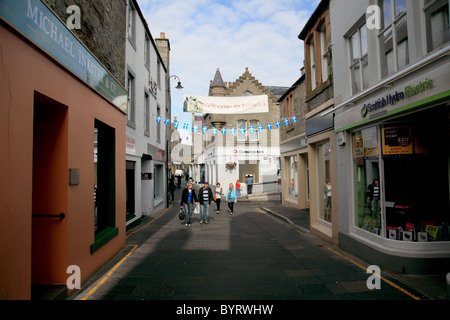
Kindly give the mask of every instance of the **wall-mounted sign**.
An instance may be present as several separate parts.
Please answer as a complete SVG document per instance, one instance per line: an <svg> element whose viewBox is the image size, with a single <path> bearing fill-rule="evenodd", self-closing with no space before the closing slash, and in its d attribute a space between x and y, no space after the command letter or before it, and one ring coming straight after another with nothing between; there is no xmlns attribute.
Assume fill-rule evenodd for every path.
<svg viewBox="0 0 450 320"><path fill-rule="evenodd" d="M356 100L354 106L349 105L340 109L335 112L334 125L335 133L365 125L370 122L385 119L400 112L405 112L409 110L418 110L423 106L432 104L435 101L442 101L450 96L450 92L449 87L450 79L448 71L450 67L450 56L445 55L430 63L418 68L413 72L398 79L393 82L391 87L387 87L380 86L363 98Z"/></svg>
<svg viewBox="0 0 450 320"><path fill-rule="evenodd" d="M38 0L0 0L0 18L5 21L73 73L108 100L124 113L127 113L127 92L115 79L97 60L90 52L54 14L45 4Z"/></svg>

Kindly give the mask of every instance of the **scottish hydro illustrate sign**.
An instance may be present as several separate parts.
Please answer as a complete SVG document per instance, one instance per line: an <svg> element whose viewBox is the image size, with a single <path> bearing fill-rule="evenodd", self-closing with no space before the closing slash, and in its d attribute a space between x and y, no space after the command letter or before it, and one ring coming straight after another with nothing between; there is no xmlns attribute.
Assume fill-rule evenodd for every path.
<svg viewBox="0 0 450 320"><path fill-rule="evenodd" d="M58 18L54 14L45 4L38 0L0 0L0 17L9 24L68 69L75 74L112 103L119 109L125 113L127 112L127 92L115 79L97 60Z"/></svg>

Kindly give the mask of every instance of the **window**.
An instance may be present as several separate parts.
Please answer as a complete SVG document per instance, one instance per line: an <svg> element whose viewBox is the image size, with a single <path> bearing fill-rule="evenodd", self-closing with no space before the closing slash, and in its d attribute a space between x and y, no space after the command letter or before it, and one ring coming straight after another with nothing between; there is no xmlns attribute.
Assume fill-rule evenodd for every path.
<svg viewBox="0 0 450 320"><path fill-rule="evenodd" d="M156 140L159 144L161 141L161 122L157 122L156 125ZM161 110L159 104L157 107L157 118L161 116Z"/></svg>
<svg viewBox="0 0 450 320"><path fill-rule="evenodd" d="M383 56L382 65L384 69L384 76L390 75L406 66L409 62L408 32L407 25L406 0L383 0L382 2L383 24L383 28L379 35L382 49Z"/></svg>
<svg viewBox="0 0 450 320"><path fill-rule="evenodd" d="M293 112L293 94L291 93L286 97L285 102L285 117L289 119L294 115Z"/></svg>
<svg viewBox="0 0 450 320"><path fill-rule="evenodd" d="M328 77L328 60L327 55L328 57L328 52L326 36L326 28L324 23L323 25L320 34L321 55L321 59L322 81L323 82L327 81Z"/></svg>
<svg viewBox="0 0 450 320"><path fill-rule="evenodd" d="M317 158L318 196L318 218L327 222L331 222L332 207L331 178L330 166L331 156L330 144L328 140L327 142L317 145L316 151L317 153Z"/></svg>
<svg viewBox="0 0 450 320"><path fill-rule="evenodd" d="M446 43L450 40L449 17L449 0L426 0L424 9L425 13L426 25L427 51L429 52L437 48Z"/></svg>
<svg viewBox="0 0 450 320"><path fill-rule="evenodd" d="M236 127L237 133L237 141L246 141L247 135L246 136L247 130L247 121L245 120L238 120L237 123L237 129Z"/></svg>
<svg viewBox="0 0 450 320"><path fill-rule="evenodd" d="M312 37L309 43L310 59L310 66L311 84L311 90L314 90L316 87L315 61L314 42L313 38Z"/></svg>
<svg viewBox="0 0 450 320"><path fill-rule="evenodd" d="M252 96L252 93L249 91L245 91L243 94L243 96Z"/></svg>
<svg viewBox="0 0 450 320"><path fill-rule="evenodd" d="M259 121L257 120L250 120L249 123L249 134L248 132L249 137L249 141L257 141L259 140L259 136L258 129Z"/></svg>
<svg viewBox="0 0 450 320"><path fill-rule="evenodd" d="M135 114L135 104L134 99L135 95L134 88L134 77L132 73L128 72L127 86L128 96L128 103L127 124L134 124Z"/></svg>
<svg viewBox="0 0 450 320"><path fill-rule="evenodd" d="M130 39L134 45L135 41L135 9L133 5L130 0L129 2L128 11L128 25L127 27L129 41Z"/></svg>
<svg viewBox="0 0 450 320"><path fill-rule="evenodd" d="M158 58L157 65L157 84L159 89L161 90L161 63L159 59Z"/></svg>
<svg viewBox="0 0 450 320"><path fill-rule="evenodd" d="M450 135L448 117L450 113L448 107L441 105L398 118L396 122L392 121L382 124L357 130L352 133L353 173L354 222L356 228L393 240L418 242L437 241L449 241L448 231L449 207L449 160L448 148L442 147L450 142ZM437 143L435 136L441 137Z"/></svg>
<svg viewBox="0 0 450 320"><path fill-rule="evenodd" d="M146 93L145 92L144 99L144 134L147 136L151 135L150 134L150 102L149 95Z"/></svg>
<svg viewBox="0 0 450 320"><path fill-rule="evenodd" d="M149 68L150 70L150 42L149 37L146 33L145 37L144 52L144 63L148 70Z"/></svg>
<svg viewBox="0 0 450 320"><path fill-rule="evenodd" d="M350 36L349 40L350 50L350 68L352 88L352 94L355 94L368 87L369 83L368 76L368 60L367 37L367 29L365 23L362 26L358 28L354 34Z"/></svg>
<svg viewBox="0 0 450 320"><path fill-rule="evenodd" d="M115 226L115 196L116 192L115 183L115 129L96 119L94 127L94 217L95 243L91 245L91 252L95 251L109 239L117 235L118 230Z"/></svg>

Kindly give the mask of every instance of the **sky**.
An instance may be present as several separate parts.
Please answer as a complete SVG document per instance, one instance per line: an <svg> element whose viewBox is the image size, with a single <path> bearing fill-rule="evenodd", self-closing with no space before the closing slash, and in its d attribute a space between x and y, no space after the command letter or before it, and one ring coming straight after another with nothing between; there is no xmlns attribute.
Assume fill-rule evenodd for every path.
<svg viewBox="0 0 450 320"><path fill-rule="evenodd" d="M191 113L182 113L183 95L207 96L210 82L219 68L225 82L235 82L245 71L245 67L261 83L266 86L275 86L290 87L301 75L300 70L303 66L303 41L297 38L305 24L321 0L151 0L137 0L154 38L159 38L162 31L170 42L170 75L178 76L184 88L180 90L175 89L177 78L171 78L172 106L172 119L176 116L179 121L191 122Z"/></svg>

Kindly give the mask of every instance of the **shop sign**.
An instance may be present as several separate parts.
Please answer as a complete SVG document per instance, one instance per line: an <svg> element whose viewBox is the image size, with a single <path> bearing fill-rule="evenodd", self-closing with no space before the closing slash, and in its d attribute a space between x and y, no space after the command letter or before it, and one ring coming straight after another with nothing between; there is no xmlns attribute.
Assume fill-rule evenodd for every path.
<svg viewBox="0 0 450 320"><path fill-rule="evenodd" d="M361 110L361 114L362 118L366 118L367 115L382 109L388 105L394 106L398 101L402 100L405 96L404 92L397 92L396 90L395 94L387 94L387 96L379 99L372 103L364 104L362 109ZM382 111L381 114L377 113L369 117L376 117L382 114L386 113L386 111Z"/></svg>
<svg viewBox="0 0 450 320"><path fill-rule="evenodd" d="M407 126L397 126L393 127L386 127L382 129L382 137L383 155L396 155L413 154L413 140L412 136L411 127Z"/></svg>
<svg viewBox="0 0 450 320"><path fill-rule="evenodd" d="M335 114L334 123L334 129L337 132L360 126L370 121L383 118L395 113L399 110L405 111L411 108L420 108L421 104L427 104L431 103L435 100L440 100L449 95L449 75L448 71L450 60L444 57L432 63L434 65L427 65L404 77L396 81L397 85L385 91L382 86L376 90L378 94L368 96L366 100L358 100L359 107L353 107L349 106Z"/></svg>
<svg viewBox="0 0 450 320"><path fill-rule="evenodd" d="M361 117L365 119L367 115L379 110L381 110L388 105L395 106L396 103L403 99L408 98L432 88L433 86L433 80L426 78L425 82L420 82L416 85L409 85L405 87L404 91L397 92L396 90L394 94L387 94L386 97L383 97L371 103L364 104L361 110ZM371 118L376 117L386 113L386 111L382 111L381 113L377 113L369 117Z"/></svg>
<svg viewBox="0 0 450 320"><path fill-rule="evenodd" d="M97 60L90 52L54 14L45 4L38 0L0 0L0 17L52 57L80 78L122 111L127 114L127 92L115 79Z"/></svg>

